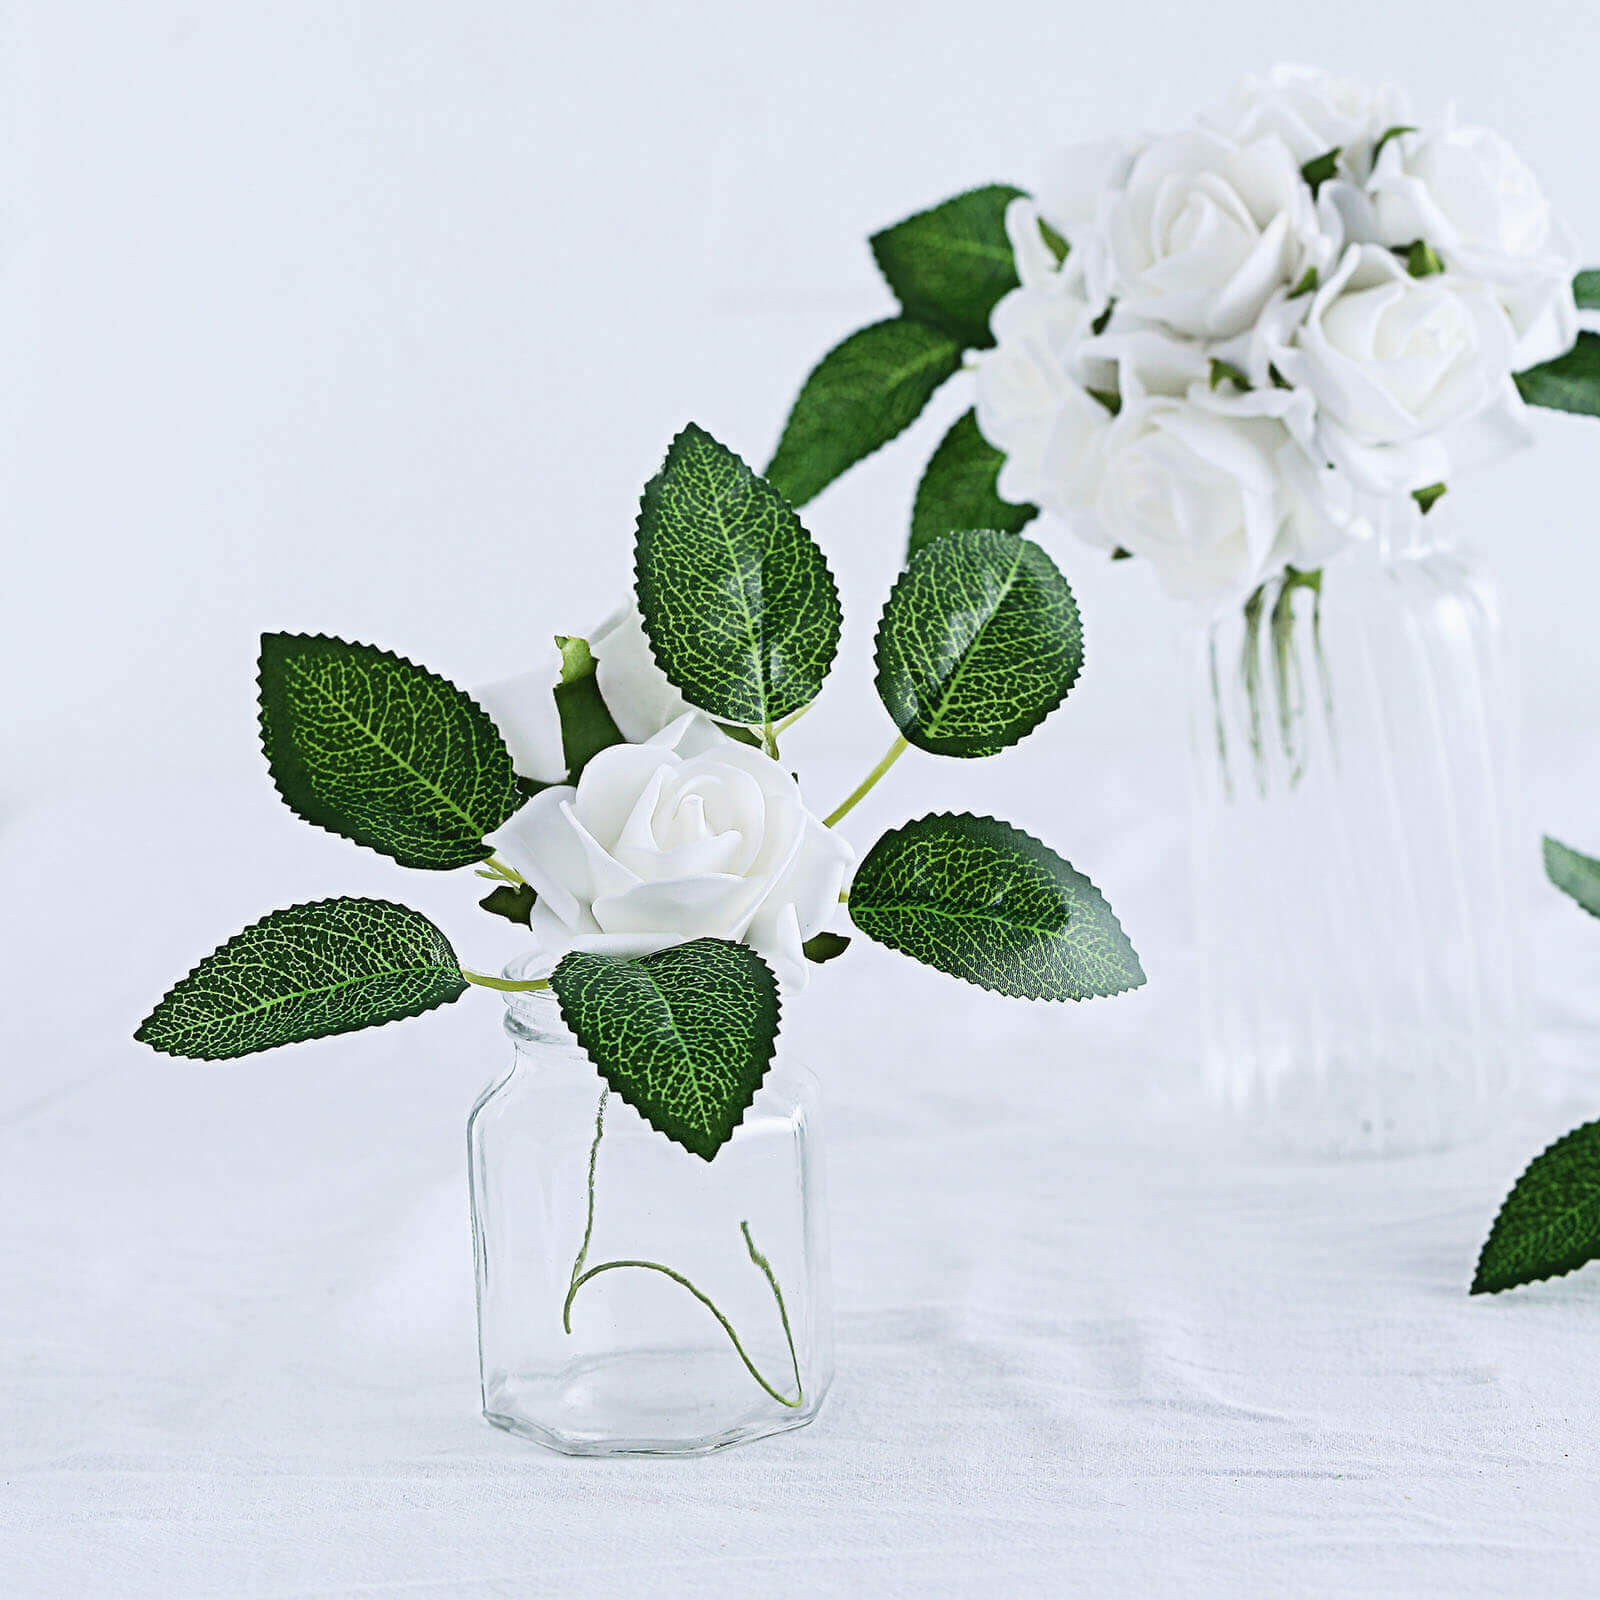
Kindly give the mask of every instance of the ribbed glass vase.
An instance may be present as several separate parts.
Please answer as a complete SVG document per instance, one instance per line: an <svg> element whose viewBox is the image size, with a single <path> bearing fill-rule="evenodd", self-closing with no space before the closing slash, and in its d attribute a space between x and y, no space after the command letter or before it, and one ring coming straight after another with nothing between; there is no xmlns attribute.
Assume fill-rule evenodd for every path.
<svg viewBox="0 0 1600 1600"><path fill-rule="evenodd" d="M1526 1053L1523 915L1515 852L1529 852L1517 810L1513 696L1496 597L1479 566L1452 542L1443 504L1424 517L1411 501L1376 508L1373 537L1314 580L1294 573L1261 589L1245 607L1196 627L1189 667L1195 782L1195 885L1210 1079L1217 1093L1269 1142L1314 1154L1388 1154L1442 1148L1490 1128Z"/></svg>

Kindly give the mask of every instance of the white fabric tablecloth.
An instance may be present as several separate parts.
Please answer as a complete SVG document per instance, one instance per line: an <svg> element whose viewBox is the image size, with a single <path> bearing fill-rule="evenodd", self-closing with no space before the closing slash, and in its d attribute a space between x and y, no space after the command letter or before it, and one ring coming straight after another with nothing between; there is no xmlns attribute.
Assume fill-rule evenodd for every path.
<svg viewBox="0 0 1600 1600"><path fill-rule="evenodd" d="M1300 1162L1243 1147L1204 1101L1195 1057L1181 797L1181 769L1084 758L1064 785L1059 754L1018 752L970 792L1047 835L1105 888L1139 944L1153 981L1132 999L1064 1009L996 1001L874 949L856 949L794 1007L794 1030L827 1087L839 1377L818 1423L797 1433L693 1461L570 1461L492 1430L479 1419L462 1124L474 1096L506 1060L495 1001L478 993L421 1021L220 1067L170 1062L133 1045L129 1032L163 989L212 945L273 906L338 892L391 894L437 915L480 966L505 952L457 881L407 874L289 818L266 785L64 795L0 816L4 991L0 1035L0 1595L32 1597L696 1595L1593 1594L1600 1533L1600 1269L1495 1300L1466 1296L1476 1251L1506 1187L1548 1139L1600 1111L1600 930L1549 890L1536 900L1542 1039L1522 1108L1493 1140L1437 1157L1342 1164ZM1586 846L1579 809L1598 775L1549 762L1538 820ZM858 837L907 813L880 792Z"/></svg>

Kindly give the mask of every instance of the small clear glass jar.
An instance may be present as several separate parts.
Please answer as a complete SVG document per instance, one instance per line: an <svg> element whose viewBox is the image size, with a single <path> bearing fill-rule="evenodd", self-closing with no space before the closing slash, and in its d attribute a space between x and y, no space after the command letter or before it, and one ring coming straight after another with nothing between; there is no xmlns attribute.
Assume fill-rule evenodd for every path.
<svg viewBox="0 0 1600 1600"><path fill-rule="evenodd" d="M511 1071L481 1096L468 1123L483 1412L491 1424L571 1455L692 1455L803 1425L818 1414L833 1373L831 1288L816 1079L781 1051L741 1125L709 1164L666 1139L607 1087L564 1023L548 990L507 995L506 1029L515 1046Z"/></svg>
<svg viewBox="0 0 1600 1600"><path fill-rule="evenodd" d="M1528 1050L1524 970L1526 934L1518 856L1533 862L1535 836L1523 830L1518 806L1514 695L1495 591L1481 567L1451 539L1448 501L1424 517L1409 499L1371 507L1372 538L1327 568L1319 585L1294 576L1196 629L1190 672L1195 781L1196 915L1209 1024L1208 1071L1217 1093L1267 1142L1312 1154L1398 1154L1446 1147L1488 1132L1502 1111Z"/></svg>

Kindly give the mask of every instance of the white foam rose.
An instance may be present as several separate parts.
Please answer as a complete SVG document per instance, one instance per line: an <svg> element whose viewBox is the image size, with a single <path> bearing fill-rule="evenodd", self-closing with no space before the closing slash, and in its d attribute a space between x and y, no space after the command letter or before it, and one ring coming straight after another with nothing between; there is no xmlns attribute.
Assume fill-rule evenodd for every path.
<svg viewBox="0 0 1600 1600"><path fill-rule="evenodd" d="M1327 459L1349 474L1355 487L1374 493L1403 493L1448 479L1460 468L1487 464L1528 442L1523 406L1512 382L1513 340L1511 328L1488 286L1446 273L1414 279L1391 251L1378 246L1353 246L1316 295L1292 347L1279 352L1276 364L1291 383L1308 388L1317 403L1317 439Z"/></svg>
<svg viewBox="0 0 1600 1600"><path fill-rule="evenodd" d="M834 916L854 856L848 845L807 810L793 775L762 752L725 738L704 716L691 711L644 743L612 746L591 758L577 785L549 788L537 795L485 841L537 891L531 926L542 956L552 961L571 949L637 956L706 935L747 942L768 960L784 985L799 989L808 977L802 946Z"/></svg>
<svg viewBox="0 0 1600 1600"><path fill-rule="evenodd" d="M1097 258L1092 251L1086 260L1088 298L1097 305L1114 296L1119 318L1143 318L1196 339L1227 339L1250 329L1276 292L1299 282L1311 267L1322 273L1335 257L1341 240L1337 213L1331 205L1319 211L1288 147L1275 135L1240 143L1207 130L1191 130L1151 143L1131 162L1124 185L1107 196L1098 228L1104 240L1105 282L1096 282Z"/></svg>
<svg viewBox="0 0 1600 1600"><path fill-rule="evenodd" d="M629 600L589 634L599 690L620 732L631 742L643 742L682 715L689 706L655 663L636 604ZM553 653L547 665L476 688L472 693L497 725L519 775L543 783L561 783L567 771L553 689L560 676L559 660Z"/></svg>
<svg viewBox="0 0 1600 1600"><path fill-rule="evenodd" d="M1202 118L1202 125L1243 143L1270 136L1280 139L1301 166L1336 149L1340 151L1339 169L1348 176L1365 177L1373 146L1388 130L1411 122L1410 108L1402 92L1390 86L1372 87L1313 68L1281 63L1263 75L1247 75L1238 82L1225 104Z"/></svg>
<svg viewBox="0 0 1600 1600"><path fill-rule="evenodd" d="M1321 500L1320 485L1302 449L1282 419L1264 414L1230 414L1190 398L1150 395L1125 399L1106 436L1092 496L1073 524L1096 543L1118 545L1151 562L1165 590L1175 596L1209 607L1239 600L1288 562L1337 547L1343 536Z"/></svg>
<svg viewBox="0 0 1600 1600"><path fill-rule="evenodd" d="M1395 137L1384 146L1368 186L1377 240L1400 247L1424 239L1451 271L1493 284L1518 336L1514 360L1517 369L1564 353L1576 340L1577 316L1571 285L1577 266L1576 242L1569 228L1553 212L1536 177L1505 139L1485 127L1446 126L1436 131Z"/></svg>

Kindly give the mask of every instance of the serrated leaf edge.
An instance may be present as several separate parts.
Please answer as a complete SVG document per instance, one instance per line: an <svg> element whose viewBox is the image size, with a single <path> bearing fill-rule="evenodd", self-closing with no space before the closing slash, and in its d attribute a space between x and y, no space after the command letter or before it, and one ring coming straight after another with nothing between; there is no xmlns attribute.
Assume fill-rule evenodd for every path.
<svg viewBox="0 0 1600 1600"><path fill-rule="evenodd" d="M1015 1000L1023 1004L1057 1003L1083 1004L1093 1000L1113 999L1140 989L1148 982L1142 960L1122 925L1108 897L1086 873L1080 873L1100 895L1112 924L1126 942L1140 974L1139 980L1102 995L1074 996L1015 996L983 984L975 979L936 968L894 945L879 938L855 920L853 902L845 902L851 922L869 939L941 974L1007 1000ZM1006 819L973 812L944 811L910 819L894 828L888 829L862 857L863 863L885 838L917 823L969 818L1003 827L1021 835L1057 857L1061 854L1046 842Z"/></svg>
<svg viewBox="0 0 1600 1600"><path fill-rule="evenodd" d="M194 978L203 966L230 944L276 917L289 912L305 910L353 899L363 904L405 913L424 920L454 954L454 948L447 936L430 918L412 908L390 900L367 896L329 896L319 900L293 903L267 913L240 929L199 960L162 995L134 1032L133 1040L174 1059L212 1062L243 1059L245 1055L313 1043L342 1034L411 1019L459 999L470 986L464 979L455 995L439 998L378 1023L342 1027L310 1039L292 1040L231 1056L188 1056L168 1049L145 1036L145 1031L180 988Z"/></svg>
<svg viewBox="0 0 1600 1600"><path fill-rule="evenodd" d="M913 746L927 753L951 759L984 759L1013 748L1035 731L1061 707L1082 676L1088 657L1088 639L1081 609L1069 582L1043 547L1023 534L994 529L952 530L927 544L910 556L891 588L880 615L874 635L874 687L882 704L888 709L882 685L884 671L883 644L886 623L897 594L911 576L914 564L926 558L935 559L931 554L947 542L971 534L985 534L1031 546L1041 554L1067 587L1078 620L1079 636L1079 659L1076 669L1058 697L1041 711L1039 716L997 749L981 756L967 757L945 751L931 750L910 738L903 727L899 730ZM1051 849L1043 840L1034 840L1044 848Z"/></svg>
<svg viewBox="0 0 1600 1600"><path fill-rule="evenodd" d="M296 641L345 645L371 651L400 665L443 681L469 701L495 731L497 737L504 741L494 720L477 699L450 679L421 664L384 647L325 633L302 633L264 632L261 637L256 678L257 720L260 749L275 791L290 812L304 822L348 843L384 856L409 870L448 871L461 870L457 867L443 869L408 865L387 852L359 843L337 829L306 815L284 791L278 779L267 743L267 713L265 701L266 687L264 680L268 639L282 643ZM484 860L494 852L486 846L483 854L474 860ZM514 777L514 787L519 796L523 794ZM465 861L462 866L473 864Z"/></svg>
<svg viewBox="0 0 1600 1600"><path fill-rule="evenodd" d="M1600 1126L1600 1118L1579 1125L1552 1141L1537 1155L1528 1161L1501 1203L1479 1253L1469 1294L1498 1294L1536 1283L1547 1282L1570 1275L1600 1258L1600 1254L1568 1267L1558 1268L1494 1287L1484 1284L1485 1258L1514 1195L1530 1171L1558 1147L1586 1129Z"/></svg>

